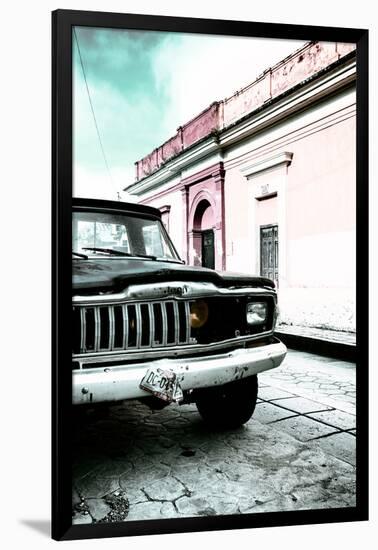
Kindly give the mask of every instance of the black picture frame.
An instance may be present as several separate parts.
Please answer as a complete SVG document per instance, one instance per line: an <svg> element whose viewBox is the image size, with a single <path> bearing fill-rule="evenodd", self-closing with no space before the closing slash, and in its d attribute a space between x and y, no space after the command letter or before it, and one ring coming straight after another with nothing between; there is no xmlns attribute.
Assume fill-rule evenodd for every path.
<svg viewBox="0 0 378 550"><path fill-rule="evenodd" d="M52 494L52 537L56 540L63 540L196 531L357 521L368 520L368 256L368 30L360 29L201 19L147 15L61 10L52 12L52 257ZM100 523L93 525L71 525L71 375L69 366L71 359L71 249L72 153L72 26L85 26L230 35L234 36L353 42L357 44L357 160L356 164L357 190L357 332L356 358L357 370L357 498L355 507L253 514L128 522L124 523Z"/></svg>

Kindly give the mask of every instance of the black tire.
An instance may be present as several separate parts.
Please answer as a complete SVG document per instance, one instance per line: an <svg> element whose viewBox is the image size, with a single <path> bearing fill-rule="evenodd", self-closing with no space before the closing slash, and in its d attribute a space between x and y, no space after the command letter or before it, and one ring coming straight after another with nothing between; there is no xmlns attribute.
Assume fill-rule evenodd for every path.
<svg viewBox="0 0 378 550"><path fill-rule="evenodd" d="M241 380L238 380L218 387L204 388L196 391L195 401L199 412L204 421L213 427L230 429L239 427L248 421L252 416L255 409L258 391L258 385L257 374Z"/></svg>

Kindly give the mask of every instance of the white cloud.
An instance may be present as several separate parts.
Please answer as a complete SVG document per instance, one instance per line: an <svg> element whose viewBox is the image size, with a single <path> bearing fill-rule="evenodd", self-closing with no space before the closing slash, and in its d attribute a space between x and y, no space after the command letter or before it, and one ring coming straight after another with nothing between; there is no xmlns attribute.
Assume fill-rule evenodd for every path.
<svg viewBox="0 0 378 550"><path fill-rule="evenodd" d="M237 90L250 83L262 72L300 47L304 42L280 40L169 33L157 48L145 53L154 57L154 73L158 94L146 88L145 93L132 103L127 93L107 82L90 78L89 83L91 95L111 175L107 172L80 68L76 66L75 79L76 86L75 94L74 129L76 128L74 143L74 196L80 196L115 199L118 191L124 196L121 190L136 180L134 163L175 133L178 126L187 122L214 101L230 96Z"/></svg>
<svg viewBox="0 0 378 550"><path fill-rule="evenodd" d="M171 135L178 127L188 121L213 102L227 97L253 81L266 69L270 67L303 45L303 41L233 37L202 35L182 35L181 40L171 34L162 44L157 53L155 61L155 74L159 85L167 88L171 101L169 113Z"/></svg>
<svg viewBox="0 0 378 550"><path fill-rule="evenodd" d="M73 172L73 196L78 197L95 198L99 199L118 200L117 192L120 194L121 200L135 202L135 198L121 190L126 186L126 184L135 180L134 175L134 166L130 167L111 169L112 181L110 180L108 172L105 169L101 170L94 168L87 168L80 165L75 165Z"/></svg>

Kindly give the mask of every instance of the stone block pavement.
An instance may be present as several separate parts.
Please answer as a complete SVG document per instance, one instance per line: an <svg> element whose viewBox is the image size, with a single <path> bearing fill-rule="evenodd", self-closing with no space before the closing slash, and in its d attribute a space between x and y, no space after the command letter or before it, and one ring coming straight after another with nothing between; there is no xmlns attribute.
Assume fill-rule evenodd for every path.
<svg viewBox="0 0 378 550"><path fill-rule="evenodd" d="M134 401L112 406L106 411L99 408L77 416L75 438L74 483L72 503L74 524L100 522L143 520L225 514L236 514L355 506L355 364L290 350L282 366L259 375L259 398L253 418L240 429L225 431L212 431L204 425L194 405L172 405L160 411L151 411L142 403Z"/></svg>

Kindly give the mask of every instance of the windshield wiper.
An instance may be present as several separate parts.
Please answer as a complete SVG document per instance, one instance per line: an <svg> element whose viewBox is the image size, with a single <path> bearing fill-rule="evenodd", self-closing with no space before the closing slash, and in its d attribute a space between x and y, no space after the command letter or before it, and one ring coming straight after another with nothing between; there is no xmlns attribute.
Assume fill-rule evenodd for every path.
<svg viewBox="0 0 378 550"><path fill-rule="evenodd" d="M181 264L185 263L183 260L171 258L159 257L153 255L143 254L138 254L129 252L125 252L109 248L95 247L82 247L83 250L88 250L96 252L102 252L110 255L126 257L133 258L139 258L150 259L156 261L175 263L179 263ZM87 255L72 251L72 254L84 259L88 259Z"/></svg>
<svg viewBox="0 0 378 550"><path fill-rule="evenodd" d="M79 253L74 251L72 251L72 255L76 256L83 259L88 259L88 256L84 254Z"/></svg>
<svg viewBox="0 0 378 550"><path fill-rule="evenodd" d="M144 258L153 260L157 260L157 257L153 255L136 254L130 254L130 256L138 258Z"/></svg>
<svg viewBox="0 0 378 550"><path fill-rule="evenodd" d="M83 247L82 246L83 250L89 250L97 252L103 252L112 255L128 257L142 258L153 259L151 260L156 260L156 256L151 255L135 254L129 252L125 252L116 250L110 248L90 247Z"/></svg>
<svg viewBox="0 0 378 550"><path fill-rule="evenodd" d="M102 252L113 255L122 256L128 256L131 254L124 252L115 250L110 248L92 247L82 247L83 250L88 250L98 252Z"/></svg>
<svg viewBox="0 0 378 550"><path fill-rule="evenodd" d="M182 264L186 263L182 260L172 258L158 257L156 258L154 258L158 261L170 263L176 263Z"/></svg>

